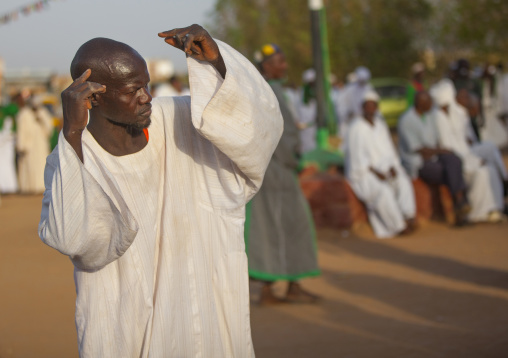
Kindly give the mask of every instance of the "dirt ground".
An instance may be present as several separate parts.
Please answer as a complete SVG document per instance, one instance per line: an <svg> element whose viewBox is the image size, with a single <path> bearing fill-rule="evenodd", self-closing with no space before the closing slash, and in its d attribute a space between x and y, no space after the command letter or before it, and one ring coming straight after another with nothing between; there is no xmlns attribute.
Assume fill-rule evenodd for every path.
<svg viewBox="0 0 508 358"><path fill-rule="evenodd" d="M386 240L375 240L367 228L358 228L355 232L323 230L318 231L319 257L322 276L302 282L305 287L325 297L321 303L314 305L287 305L265 308L252 304L251 317L254 345L258 358L350 357L508 357L508 223L453 229L442 223L424 223L418 232L406 238ZM78 357L73 315L75 294L71 263L67 258L42 243L37 236L41 197L8 196L2 198L0 209L0 358L18 357ZM286 288L282 282L276 287L280 293ZM251 287L254 297L257 287L254 283Z"/></svg>

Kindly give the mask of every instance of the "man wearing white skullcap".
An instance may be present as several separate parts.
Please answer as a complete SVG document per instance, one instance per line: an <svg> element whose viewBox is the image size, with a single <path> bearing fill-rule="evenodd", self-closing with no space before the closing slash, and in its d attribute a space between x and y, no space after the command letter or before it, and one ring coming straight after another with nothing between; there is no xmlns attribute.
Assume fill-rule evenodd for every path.
<svg viewBox="0 0 508 358"><path fill-rule="evenodd" d="M434 119L438 129L440 147L454 152L460 157L463 163L463 169L467 187L467 192L471 207L468 219L472 222L487 221L496 222L502 219L501 212L503 208L502 182L494 167L484 161L472 151L461 129L463 125L461 117L463 109L459 107L455 100L455 87L449 79L443 79L431 88L430 93L436 106L433 112Z"/></svg>
<svg viewBox="0 0 508 358"><path fill-rule="evenodd" d="M387 238L413 231L416 226L415 216L416 212L413 188L410 179L402 167L389 133L388 127L384 121L377 113L379 97L376 92L371 90L366 92L362 98L362 115L355 118L349 127L346 143L346 175L354 192L366 205L370 222L377 237L382 238Z"/></svg>

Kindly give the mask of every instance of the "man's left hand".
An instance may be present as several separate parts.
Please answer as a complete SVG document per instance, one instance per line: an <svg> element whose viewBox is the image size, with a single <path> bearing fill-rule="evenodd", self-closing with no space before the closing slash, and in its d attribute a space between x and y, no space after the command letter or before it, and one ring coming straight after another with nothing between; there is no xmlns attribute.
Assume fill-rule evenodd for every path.
<svg viewBox="0 0 508 358"><path fill-rule="evenodd" d="M183 51L189 56L198 60L208 62L216 68L223 78L225 78L226 72L226 67L217 44L205 29L199 25L195 24L185 28L179 28L158 33L158 36L164 38L166 43Z"/></svg>

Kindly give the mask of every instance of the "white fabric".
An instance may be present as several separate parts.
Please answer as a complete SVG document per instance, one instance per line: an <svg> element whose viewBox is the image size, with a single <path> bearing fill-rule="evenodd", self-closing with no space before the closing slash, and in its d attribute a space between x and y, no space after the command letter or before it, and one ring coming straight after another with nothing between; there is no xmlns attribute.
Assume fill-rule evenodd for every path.
<svg viewBox="0 0 508 358"><path fill-rule="evenodd" d="M468 187L468 196L472 209L469 215L470 221L481 221L486 220L490 212L502 209L503 205L502 200L502 182L494 167L488 163L482 164L481 158L474 154L467 142L464 132L463 116L468 114L463 109L454 103L449 109L449 115L440 109L436 108L433 113L439 133L440 143L441 147L452 151L460 157L463 163L463 168L465 180Z"/></svg>
<svg viewBox="0 0 508 358"><path fill-rule="evenodd" d="M222 79L211 65L188 58L191 97L160 98L153 101L149 143L140 152L116 158L103 150L87 130L83 135L84 165L61 134L56 150L48 158L45 176L47 189L44 195L39 234L44 242L70 257L74 265L77 295L76 322L81 357L254 357L249 318L248 272L244 244L245 205L260 187L267 166L282 132L282 119L276 98L269 86L250 62L230 47L217 41L227 68L226 80Z"/></svg>
<svg viewBox="0 0 508 358"><path fill-rule="evenodd" d="M508 113L508 75L506 74L497 77L496 96L492 96L488 87L488 82L483 82L482 101L483 116L485 122L483 128L481 128L481 135L483 139L491 142L500 147L508 145L508 123L503 123L497 116L503 113Z"/></svg>
<svg viewBox="0 0 508 358"><path fill-rule="evenodd" d="M317 125L316 121L317 117L317 104L315 99L310 99L306 105L303 101L303 93L300 94L297 110L297 119L299 124L300 147L300 153L304 154L315 149L317 145L317 138L316 140L317 132ZM300 128L304 127L302 130Z"/></svg>
<svg viewBox="0 0 508 358"><path fill-rule="evenodd" d="M351 186L355 193L367 206L369 219L376 235L380 238L386 238L394 236L405 228L405 219L414 218L416 211L414 195L412 183L402 167L392 142L387 125L381 118L375 118L373 126L362 118L358 116L352 123L349 129L346 144L346 174ZM383 181L379 179L369 170L370 166L377 171L387 175L392 166L396 171L397 175L394 179Z"/></svg>
<svg viewBox="0 0 508 358"><path fill-rule="evenodd" d="M35 113L31 108L22 107L17 115L17 149L20 154L18 161L19 186L20 192L34 194L44 192L44 170L46 159L50 151L50 146L49 141L52 129L52 119L48 111L44 108L39 108Z"/></svg>
<svg viewBox="0 0 508 358"><path fill-rule="evenodd" d="M377 102L375 103L379 102L380 98L376 91L372 89L373 90L370 90L365 93L364 94L363 98L363 102L372 101Z"/></svg>
<svg viewBox="0 0 508 358"><path fill-rule="evenodd" d="M485 161L495 169L499 176L505 180L508 179L507 171L499 149L495 144L489 141L479 141L472 127L469 115L464 107L458 104L457 103L456 118L457 124L455 128L466 141L470 141L470 146L471 152L479 158Z"/></svg>
<svg viewBox="0 0 508 358"><path fill-rule="evenodd" d="M365 94L370 91L374 90L371 84L367 83L363 84L359 82L353 82L345 87L343 91L342 105L339 109L339 119L342 139L347 137L348 129L352 120L357 117L361 117L363 113L362 107Z"/></svg>
<svg viewBox="0 0 508 358"><path fill-rule="evenodd" d="M4 121L3 127L0 131L0 193L15 193L18 189L16 172L15 161L15 135L12 131L13 121L12 117L6 117Z"/></svg>

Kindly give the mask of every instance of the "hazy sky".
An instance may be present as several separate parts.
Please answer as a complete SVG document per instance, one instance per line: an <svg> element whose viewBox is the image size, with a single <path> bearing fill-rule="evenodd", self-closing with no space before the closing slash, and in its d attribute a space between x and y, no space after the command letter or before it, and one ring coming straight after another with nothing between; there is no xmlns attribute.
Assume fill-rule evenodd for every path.
<svg viewBox="0 0 508 358"><path fill-rule="evenodd" d="M185 69L185 58L184 54L166 44L156 36L158 32L189 25L196 23L204 25L216 0L88 0L84 1L74 0L49 1L49 6L41 12L33 12L28 16L20 15L18 20L0 26L0 55L3 59L6 69L42 68L55 70L59 73L67 73L73 56L81 44L94 37L107 37L132 45L144 58L171 58L179 72ZM35 0L0 0L0 16L26 5L32 4Z"/></svg>

